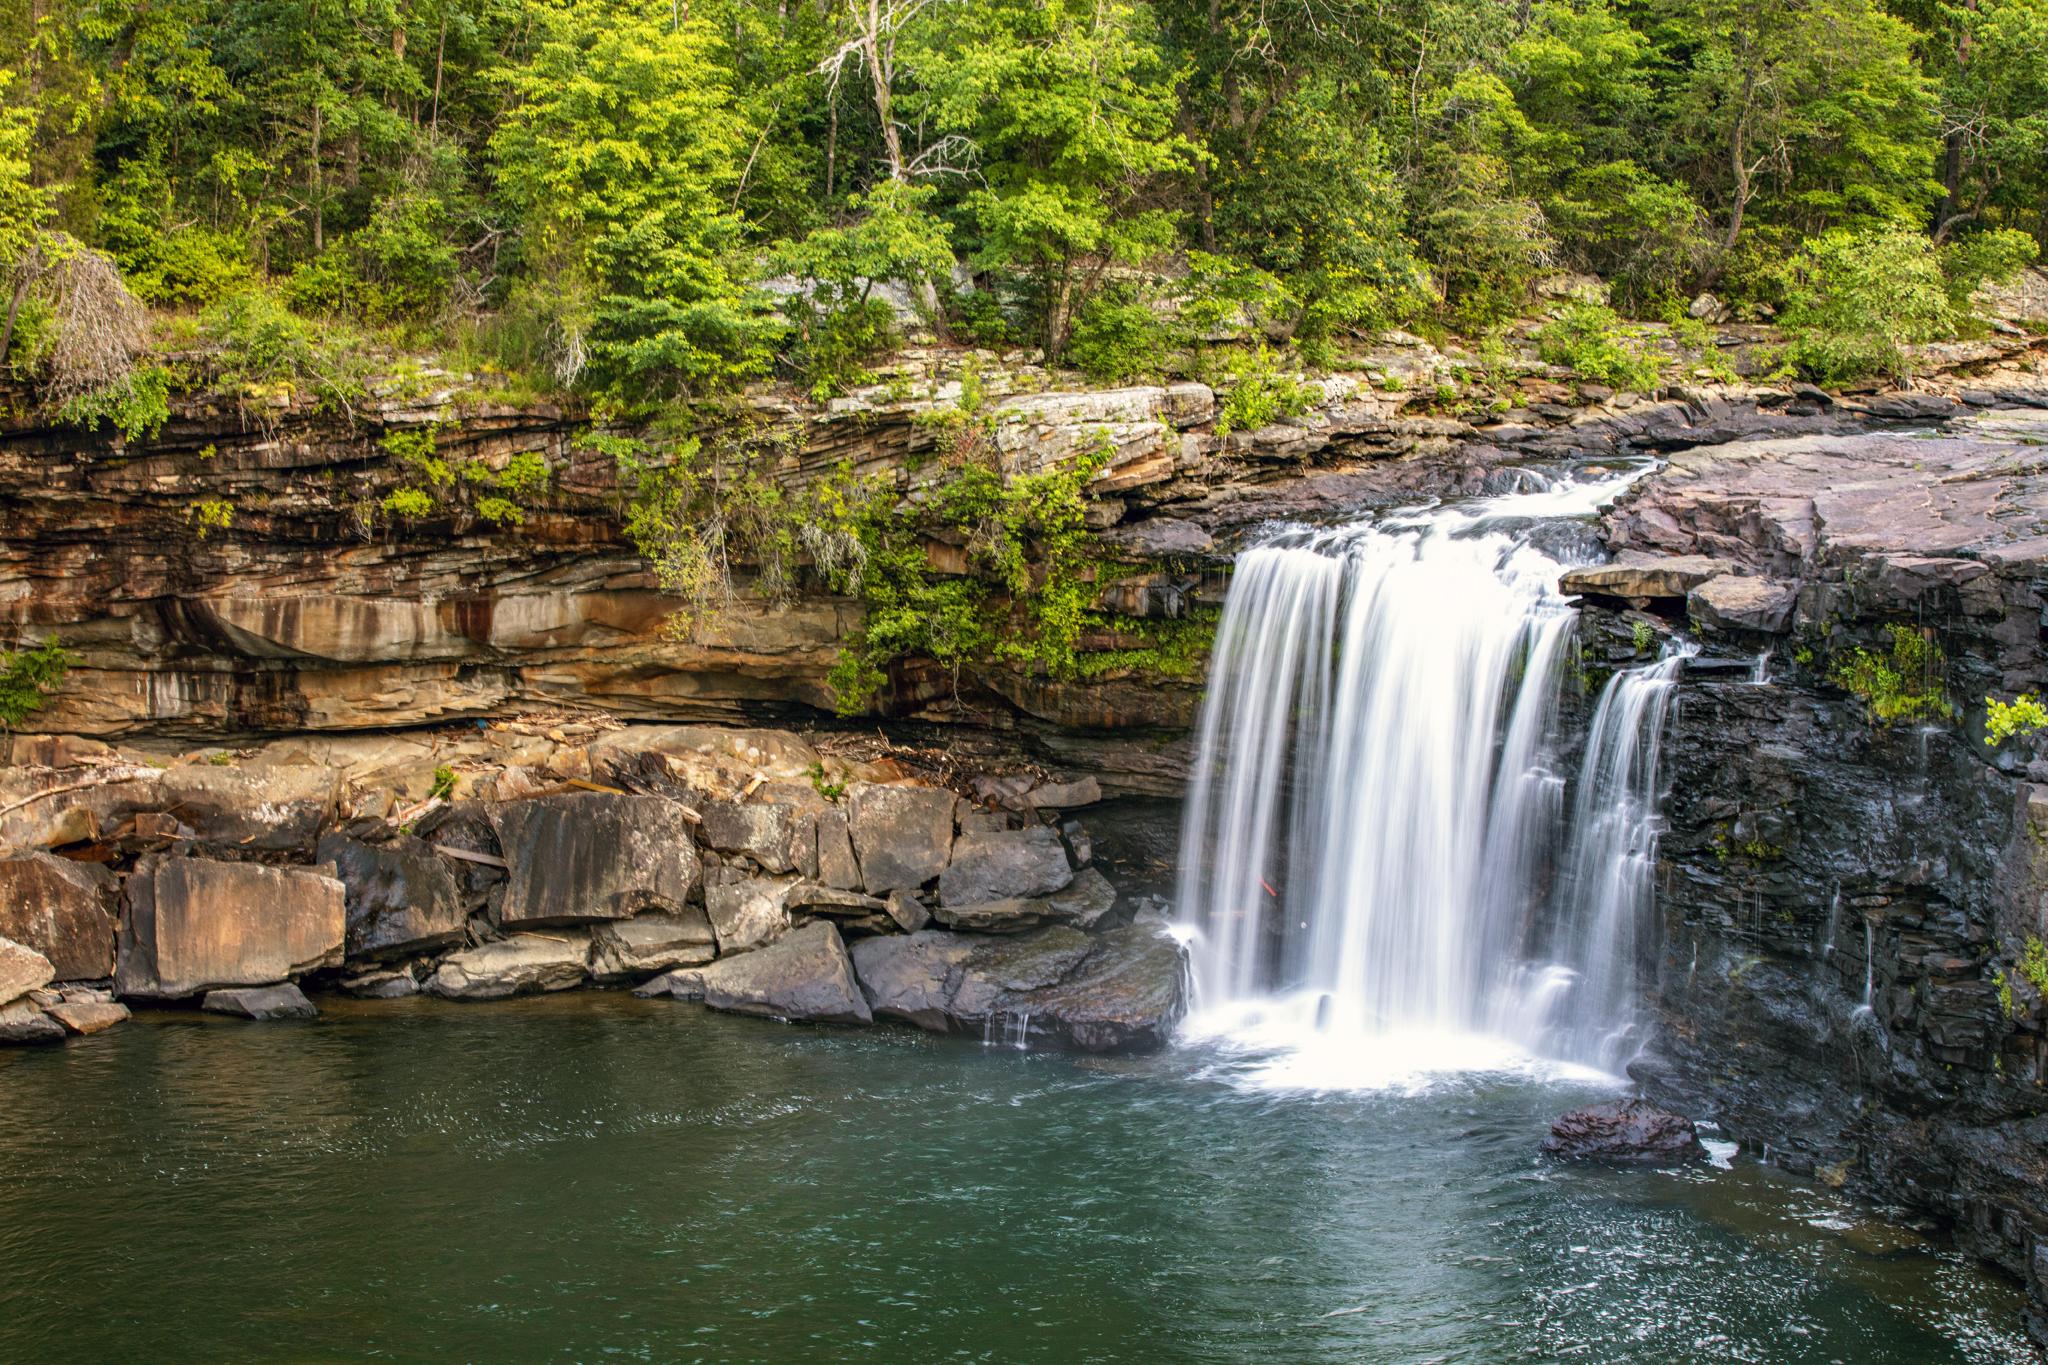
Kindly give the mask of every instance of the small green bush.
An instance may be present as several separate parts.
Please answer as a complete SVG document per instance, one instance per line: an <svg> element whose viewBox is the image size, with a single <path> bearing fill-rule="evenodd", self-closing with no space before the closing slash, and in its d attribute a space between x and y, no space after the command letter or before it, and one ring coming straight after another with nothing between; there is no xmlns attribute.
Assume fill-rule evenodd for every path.
<svg viewBox="0 0 2048 1365"><path fill-rule="evenodd" d="M1942 679L1944 661L1939 648L1913 627L1895 624L1886 628L1893 644L1886 654L1858 648L1834 662L1829 673L1832 682L1864 700L1871 720L1887 724L1943 718L1951 712Z"/></svg>
<svg viewBox="0 0 2048 1365"><path fill-rule="evenodd" d="M164 365L137 366L121 382L74 397L57 409L57 420L95 431L104 423L119 431L125 440L134 441L153 437L170 418L169 397L173 374Z"/></svg>
<svg viewBox="0 0 2048 1365"><path fill-rule="evenodd" d="M1262 343L1232 368L1230 388L1214 426L1217 436L1226 436L1237 430L1252 430L1307 412L1319 394L1313 387L1302 383L1295 375L1282 371L1272 350Z"/></svg>
<svg viewBox="0 0 2048 1365"><path fill-rule="evenodd" d="M1567 367L1584 378L1613 388L1643 392L1656 387L1666 360L1646 347L1639 332L1624 325L1612 309L1599 304L1583 302L1569 305L1536 333L1539 354L1546 362Z"/></svg>
<svg viewBox="0 0 2048 1365"><path fill-rule="evenodd" d="M1078 317L1067 346L1066 360L1099 383L1118 384L1161 370L1167 351L1167 331L1152 308L1130 291L1106 289L1088 301Z"/></svg>
<svg viewBox="0 0 2048 1365"><path fill-rule="evenodd" d="M1993 748L2018 734L2030 734L2048 726L2048 712L2035 694L2021 694L2008 704L1993 697L1986 696L1986 743Z"/></svg>
<svg viewBox="0 0 2048 1365"><path fill-rule="evenodd" d="M1910 371L1907 347L1952 335L1957 317L1939 255L1924 234L1897 228L1859 233L1839 229L1807 241L1793 263L1783 323L1790 337L1785 357L1817 383L1832 384L1872 378L1904 379Z"/></svg>

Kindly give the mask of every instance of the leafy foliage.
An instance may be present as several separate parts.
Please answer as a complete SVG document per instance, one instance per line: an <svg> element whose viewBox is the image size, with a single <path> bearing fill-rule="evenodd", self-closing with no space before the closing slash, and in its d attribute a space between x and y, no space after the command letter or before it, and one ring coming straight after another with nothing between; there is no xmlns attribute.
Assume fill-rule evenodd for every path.
<svg viewBox="0 0 2048 1365"><path fill-rule="evenodd" d="M10 652L0 651L0 727L10 730L20 726L29 716L43 707L48 696L60 687L69 668L78 663L78 656L66 649L54 637L34 646Z"/></svg>
<svg viewBox="0 0 2048 1365"><path fill-rule="evenodd" d="M1943 659L1938 646L1913 627L1895 624L1887 628L1892 643L1889 651L1881 653L1858 647L1833 663L1829 672L1830 681L1862 699L1872 720L1886 725L1948 717L1950 706L1942 679Z"/></svg>
<svg viewBox="0 0 2048 1365"><path fill-rule="evenodd" d="M1537 332L1539 355L1549 363L1566 366L1585 378L1620 389L1645 392L1654 389L1664 365L1664 358L1646 345L1639 330L1624 326L1612 309L1602 305L1581 302L1569 306Z"/></svg>

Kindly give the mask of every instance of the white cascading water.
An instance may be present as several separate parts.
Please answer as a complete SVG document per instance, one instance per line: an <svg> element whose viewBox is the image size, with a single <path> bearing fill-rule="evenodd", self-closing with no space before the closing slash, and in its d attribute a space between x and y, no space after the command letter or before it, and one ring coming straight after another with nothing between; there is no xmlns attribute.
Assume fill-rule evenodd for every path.
<svg viewBox="0 0 2048 1365"><path fill-rule="evenodd" d="M1632 1017L1635 934L1654 857L1656 741L1678 660L1618 673L1602 696L1571 821L1561 811L1565 780L1549 766L1553 722L1576 615L1556 584L1567 563L1531 543L1533 523L1591 513L1629 483L1630 475L1331 529L1290 529L1240 555L1218 634L1182 834L1181 918L1190 938L1201 1010L1193 1027L1254 1045L1280 1045L1298 1059L1286 1076L1302 1084L1369 1083L1436 1070L1494 1064L1506 1047L1610 1067ZM1561 845L1568 903L1542 914Z"/></svg>

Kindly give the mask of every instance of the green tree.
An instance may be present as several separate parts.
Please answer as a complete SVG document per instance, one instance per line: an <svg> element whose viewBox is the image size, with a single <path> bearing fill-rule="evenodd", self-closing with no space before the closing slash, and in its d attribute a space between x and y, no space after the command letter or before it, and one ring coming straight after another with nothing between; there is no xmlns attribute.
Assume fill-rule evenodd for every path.
<svg viewBox="0 0 2048 1365"><path fill-rule="evenodd" d="M659 398L715 391L763 370L773 332L763 301L748 287L741 219L731 205L748 137L736 109L721 39L700 16L677 20L671 5L620 0L571 0L536 15L539 36L529 61L501 68L500 77L515 102L493 140L502 191L520 223L522 264L545 287L579 303L564 312L563 346L574 353L585 346L579 314L587 311L589 365L597 384L627 396Z"/></svg>
<svg viewBox="0 0 2048 1365"><path fill-rule="evenodd" d="M978 235L980 264L1026 276L1032 286L1040 341L1050 363L1060 359L1077 314L1115 266L1142 266L1176 245L1176 213L1165 204L1172 178L1193 166L1199 152L1175 127L1175 79L1157 44L1150 10L1116 0L989 0L949 13L948 46L928 67L939 125L974 142L986 187L967 195L963 208Z"/></svg>

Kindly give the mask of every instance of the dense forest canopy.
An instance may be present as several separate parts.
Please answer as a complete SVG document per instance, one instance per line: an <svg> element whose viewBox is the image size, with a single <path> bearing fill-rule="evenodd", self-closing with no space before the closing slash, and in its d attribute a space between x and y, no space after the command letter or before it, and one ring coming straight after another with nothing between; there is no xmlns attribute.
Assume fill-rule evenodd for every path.
<svg viewBox="0 0 2048 1365"><path fill-rule="evenodd" d="M2030 259L2048 235L2048 0L663 0L4 0L0 24L0 241L7 366L83 417L151 401L149 372L123 363L150 329L232 342L234 376L249 381L307 364L317 337L345 324L628 405L695 399L778 373L830 394L895 342L906 308L960 342L1029 345L1107 379L1158 367L1166 319L1195 330L1245 316L1314 365L1345 338L1401 324L1478 335L1529 309L1537 280L1564 270L1600 276L1622 313L1677 319L1702 291L1739 317L1914 341L1954 331L1971 288ZM1877 364L1851 344L1805 353L1813 371Z"/></svg>

